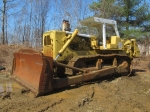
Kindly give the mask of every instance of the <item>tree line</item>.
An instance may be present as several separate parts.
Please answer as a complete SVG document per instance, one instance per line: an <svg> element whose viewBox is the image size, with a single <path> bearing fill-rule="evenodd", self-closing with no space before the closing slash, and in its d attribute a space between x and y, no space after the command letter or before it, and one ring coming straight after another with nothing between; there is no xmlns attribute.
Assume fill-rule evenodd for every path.
<svg viewBox="0 0 150 112"><path fill-rule="evenodd" d="M88 6L92 3L92 0L86 0L89 2L78 0L43 0L2 0L0 4L1 4L0 9L0 30L0 43L3 44L11 44L9 43L16 44L20 44L41 45L41 37L43 33L44 32L48 30L54 29L58 30L61 28L62 20L65 19L69 19L71 23L71 27L75 27L78 23L79 19L82 19L90 15L91 12L88 11L90 11Z"/></svg>

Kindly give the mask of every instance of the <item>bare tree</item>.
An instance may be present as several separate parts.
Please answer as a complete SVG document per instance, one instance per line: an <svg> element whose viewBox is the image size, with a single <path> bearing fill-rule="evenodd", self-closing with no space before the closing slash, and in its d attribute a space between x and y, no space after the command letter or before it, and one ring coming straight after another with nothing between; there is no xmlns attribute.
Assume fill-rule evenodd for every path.
<svg viewBox="0 0 150 112"><path fill-rule="evenodd" d="M46 23L48 11L49 11L50 0L43 0L45 1L39 0L33 0L31 5L32 5L31 9L30 18L30 25L28 26L32 26L32 33L31 31L32 35L32 39L37 40L39 39L37 38L41 39L42 36L44 31L45 31L45 27L47 23ZM42 43L41 40L40 43ZM33 10L33 14L32 12Z"/></svg>
<svg viewBox="0 0 150 112"><path fill-rule="evenodd" d="M89 4L92 3L92 0L90 2L85 0L54 0L9 0L9 4L8 5L8 0L2 0L4 1L6 6L5 11L4 18L4 22L0 22L5 23L0 26L5 25L2 29L2 31L4 27L3 36L3 43L8 42L6 41L11 42L19 44L24 44L28 43L28 45L34 45L39 44L41 45L42 36L44 31L51 29L58 29L58 31L61 27L61 24L63 19L67 19L70 21L72 30L78 25L78 21L90 15ZM7 7L14 3L18 3L16 10L15 10L11 7L9 7L9 12ZM8 29L8 33L9 35L7 39L7 27ZM10 13L16 13L14 14L13 14L9 17ZM1 9L2 13L3 9Z"/></svg>
<svg viewBox="0 0 150 112"><path fill-rule="evenodd" d="M45 30L47 18L47 15L49 11L49 4L51 3L50 0L22 0L22 7L19 14L16 16L14 16L15 20L15 28L14 35L18 35L13 37L17 39L19 38L20 39L22 44L27 44L31 46L36 44L36 40L41 40L41 39L42 35ZM20 35L16 34L19 32ZM39 42L41 45L41 41Z"/></svg>
<svg viewBox="0 0 150 112"><path fill-rule="evenodd" d="M3 44L7 44L8 43L7 32L7 25L8 27L10 20L9 22L8 17L14 14L15 12L14 10L11 14L11 10L9 13L9 10L14 9L12 8L16 7L17 4L14 3L14 0L2 0L2 5L3 5L1 10L0 8L0 10L2 13L2 18L1 23L2 21L2 27L1 25L2 29L1 42Z"/></svg>
<svg viewBox="0 0 150 112"><path fill-rule="evenodd" d="M2 44L6 44L4 43L5 37L5 24L6 10L6 5L7 1L5 0L3 0L3 7L1 11L2 11L2 37L1 38Z"/></svg>
<svg viewBox="0 0 150 112"><path fill-rule="evenodd" d="M92 0L55 0L54 3L54 11L58 13L54 13L53 18L51 24L55 24L54 27L55 28L56 26L57 30L59 26L59 30L61 26L60 22L61 23L63 19L68 19L70 21L71 27L72 30L76 28L78 25L80 20L90 16L93 14L89 9L89 5L94 1Z"/></svg>

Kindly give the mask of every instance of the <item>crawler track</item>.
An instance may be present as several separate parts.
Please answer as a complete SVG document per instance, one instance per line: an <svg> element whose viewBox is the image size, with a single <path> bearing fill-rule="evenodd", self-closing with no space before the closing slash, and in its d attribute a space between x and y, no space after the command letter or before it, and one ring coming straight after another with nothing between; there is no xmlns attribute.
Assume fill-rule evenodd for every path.
<svg viewBox="0 0 150 112"><path fill-rule="evenodd" d="M70 60L68 64L68 66L86 69L86 68L95 67L96 65L97 60L100 59L102 60L102 68L111 66L115 66L113 65L114 63L114 59L116 59L116 65L117 67L121 67L127 70L127 74L130 74L132 70L132 69L131 65L132 67L131 61L132 63L132 59L126 55L114 54L107 54L109 55L105 54L107 55L102 54L98 54L98 55L85 56L81 56L75 57ZM70 69L68 69L67 68L66 73L75 75L78 72Z"/></svg>

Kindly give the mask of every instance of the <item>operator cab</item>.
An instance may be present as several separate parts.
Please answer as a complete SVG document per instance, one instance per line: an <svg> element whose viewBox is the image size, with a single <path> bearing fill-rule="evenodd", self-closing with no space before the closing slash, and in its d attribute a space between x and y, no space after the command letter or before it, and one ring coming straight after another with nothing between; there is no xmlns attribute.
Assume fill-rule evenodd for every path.
<svg viewBox="0 0 150 112"><path fill-rule="evenodd" d="M96 17L90 17L90 18L80 21L81 25L85 27L86 26L88 30L87 32L91 35L92 34L96 35L97 38L96 38L98 41L98 45L100 45L100 49L105 49L103 50L108 49L122 49L123 45L122 47L122 41L121 41L119 33L117 27L117 22L114 20L105 19Z"/></svg>

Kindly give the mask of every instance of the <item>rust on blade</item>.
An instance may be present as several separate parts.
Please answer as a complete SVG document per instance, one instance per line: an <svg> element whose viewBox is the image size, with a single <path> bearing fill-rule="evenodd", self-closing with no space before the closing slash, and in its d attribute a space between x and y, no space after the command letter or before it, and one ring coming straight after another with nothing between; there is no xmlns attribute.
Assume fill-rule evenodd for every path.
<svg viewBox="0 0 150 112"><path fill-rule="evenodd" d="M30 49L23 49L18 52L14 53L14 60L12 72L12 78L16 80L20 84L29 89L37 96L38 95L43 94L47 92L52 91L52 88L53 90L51 83L52 85L52 65L49 64L52 64L52 58L50 57L46 57L41 53L36 52Z"/></svg>

